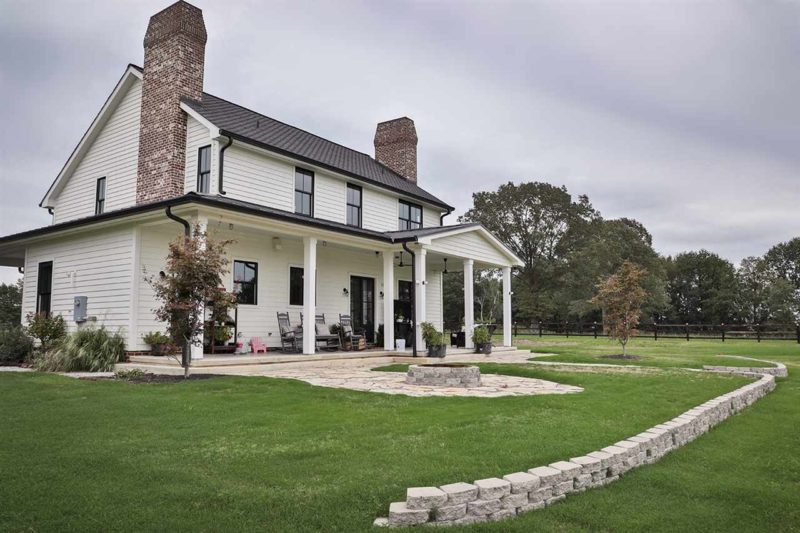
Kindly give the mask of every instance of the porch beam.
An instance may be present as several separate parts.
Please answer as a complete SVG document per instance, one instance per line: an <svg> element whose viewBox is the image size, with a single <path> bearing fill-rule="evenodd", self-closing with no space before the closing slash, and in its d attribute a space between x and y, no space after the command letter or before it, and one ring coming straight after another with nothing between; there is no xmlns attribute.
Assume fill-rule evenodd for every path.
<svg viewBox="0 0 800 533"><path fill-rule="evenodd" d="M503 279L502 283L503 297L503 346L509 347L512 346L512 322L511 299L512 295L511 286L511 266L507 266L502 268Z"/></svg>
<svg viewBox="0 0 800 533"><path fill-rule="evenodd" d="M383 287L384 345L385 350L395 350L394 332L394 251L382 251L383 259Z"/></svg>
<svg viewBox="0 0 800 533"><path fill-rule="evenodd" d="M308 355L312 355L315 353L316 343L315 320L316 310L315 304L316 300L315 288L316 288L317 239L312 237L303 237L304 261L304 268L303 277L304 281L303 290L303 307L304 317L303 340L303 354Z"/></svg>
<svg viewBox="0 0 800 533"><path fill-rule="evenodd" d="M474 300L473 259L464 259L463 264L464 290L464 316L465 348L473 348L472 335L474 327Z"/></svg>
<svg viewBox="0 0 800 533"><path fill-rule="evenodd" d="M415 329L416 341L418 349L426 349L422 339L422 331L421 324L427 320L426 315L426 292L427 288L426 273L427 269L426 262L426 256L427 250L420 246L415 252L415 278L416 276L415 297L416 327Z"/></svg>

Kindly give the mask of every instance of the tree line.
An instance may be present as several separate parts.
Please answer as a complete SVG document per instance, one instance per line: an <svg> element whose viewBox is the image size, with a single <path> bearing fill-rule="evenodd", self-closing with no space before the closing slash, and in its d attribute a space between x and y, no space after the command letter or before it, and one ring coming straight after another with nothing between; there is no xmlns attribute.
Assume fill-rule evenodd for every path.
<svg viewBox="0 0 800 533"><path fill-rule="evenodd" d="M672 256L662 256L653 248L651 235L641 222L628 218L604 219L585 194L573 198L566 188L540 182L503 184L497 190L473 193L473 207L459 218L459 222L480 222L523 260L524 266L514 270L512 306L516 323L526 324L538 322L602 322L602 309L594 299L600 282L615 273L626 260L645 271L641 282L646 294L642 307L642 321L662 323L731 324L795 323L800 317L800 237L773 246L761 257L746 257L737 266L710 250L688 251ZM502 316L502 293L500 279L495 271L475 272L476 321L496 323ZM457 329L463 317L462 272L445 274L445 323L448 328Z"/></svg>

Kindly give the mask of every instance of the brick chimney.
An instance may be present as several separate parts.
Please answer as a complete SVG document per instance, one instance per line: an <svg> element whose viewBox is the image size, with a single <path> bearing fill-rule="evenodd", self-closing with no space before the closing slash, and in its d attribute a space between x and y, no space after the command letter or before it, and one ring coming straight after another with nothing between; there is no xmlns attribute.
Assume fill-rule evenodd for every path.
<svg viewBox="0 0 800 533"><path fill-rule="evenodd" d="M377 127L374 142L376 160L412 182L417 183L417 145L418 139L413 120L406 117L379 123Z"/></svg>
<svg viewBox="0 0 800 533"><path fill-rule="evenodd" d="M180 99L201 99L203 86L204 55L207 36L201 9L180 0L151 17L144 39L144 65L138 160L137 193L137 204L152 202L182 195L184 191L184 177L186 142L186 115L180 108Z"/></svg>

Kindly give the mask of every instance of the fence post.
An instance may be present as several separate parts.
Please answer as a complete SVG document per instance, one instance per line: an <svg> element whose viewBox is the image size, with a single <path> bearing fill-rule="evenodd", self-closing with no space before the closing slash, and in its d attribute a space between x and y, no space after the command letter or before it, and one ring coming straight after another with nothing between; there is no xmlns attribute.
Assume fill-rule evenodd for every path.
<svg viewBox="0 0 800 533"><path fill-rule="evenodd" d="M654 340L657 341L658 339L658 324L654 322Z"/></svg>
<svg viewBox="0 0 800 533"><path fill-rule="evenodd" d="M800 344L800 324L797 324L796 327L796 335L797 343Z"/></svg>
<svg viewBox="0 0 800 533"><path fill-rule="evenodd" d="M518 336L518 328L516 320L514 323L514 336Z"/></svg>
<svg viewBox="0 0 800 533"><path fill-rule="evenodd" d="M760 324L756 324L756 326L757 342L760 343L761 341L761 333Z"/></svg>
<svg viewBox="0 0 800 533"><path fill-rule="evenodd" d="M568 339L569 337L569 325L568 321L565 321L564 325L565 327L565 334Z"/></svg>
<svg viewBox="0 0 800 533"><path fill-rule="evenodd" d="M593 335L594 339L597 339L597 323L595 320L593 323ZM800 344L800 326L798 326L798 341Z"/></svg>
<svg viewBox="0 0 800 533"><path fill-rule="evenodd" d="M721 330L722 342L725 342L725 323L721 324Z"/></svg>
<svg viewBox="0 0 800 533"><path fill-rule="evenodd" d="M542 335L542 322L540 319L538 322L538 328L539 336L541 339Z"/></svg>
<svg viewBox="0 0 800 533"><path fill-rule="evenodd" d="M685 325L685 333L687 343L690 339L689 332L689 325L687 322Z"/></svg>

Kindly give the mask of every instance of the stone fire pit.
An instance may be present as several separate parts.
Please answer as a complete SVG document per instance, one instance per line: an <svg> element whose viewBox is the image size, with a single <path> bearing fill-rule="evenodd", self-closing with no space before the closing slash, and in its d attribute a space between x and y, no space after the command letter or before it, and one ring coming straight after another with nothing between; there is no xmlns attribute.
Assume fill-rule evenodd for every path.
<svg viewBox="0 0 800 533"><path fill-rule="evenodd" d="M465 364L425 364L423 365L410 365L407 372L406 383L412 385L468 388L481 386L481 380L479 367Z"/></svg>

